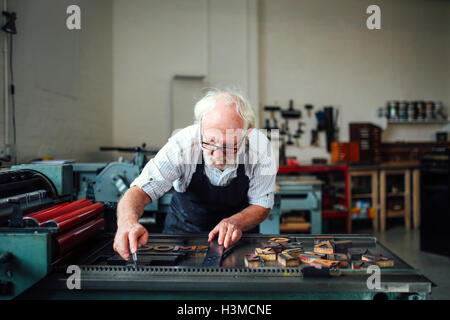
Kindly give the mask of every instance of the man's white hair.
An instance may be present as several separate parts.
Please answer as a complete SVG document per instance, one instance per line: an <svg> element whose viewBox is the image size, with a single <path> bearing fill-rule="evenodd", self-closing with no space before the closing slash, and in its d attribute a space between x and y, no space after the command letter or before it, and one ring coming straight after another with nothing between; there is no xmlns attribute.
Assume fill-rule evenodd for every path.
<svg viewBox="0 0 450 320"><path fill-rule="evenodd" d="M233 90L224 90L214 89L207 92L204 97L197 102L195 106L195 120L200 121L203 116L215 107L219 98L223 99L225 105L232 107L234 106L236 110L241 117L244 121L244 129L254 128L255 124L255 113L252 107L247 98L246 98L241 94Z"/></svg>

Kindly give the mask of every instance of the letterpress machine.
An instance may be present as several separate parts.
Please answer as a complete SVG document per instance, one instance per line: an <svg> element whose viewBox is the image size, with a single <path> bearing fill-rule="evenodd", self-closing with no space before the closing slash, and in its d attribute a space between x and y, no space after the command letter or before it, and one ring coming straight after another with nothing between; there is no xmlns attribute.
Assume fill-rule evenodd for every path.
<svg viewBox="0 0 450 320"><path fill-rule="evenodd" d="M147 244L139 249L137 263L122 260L112 249L115 226L115 208L109 203L88 199L77 199L64 178L66 167L58 166L44 174L35 170L23 169L0 172L0 299L106 299L110 298L149 299L333 299L425 299L429 297L433 283L371 236L357 235L246 234L233 247L225 249L214 242L208 243L206 234L180 235L151 234ZM371 280L374 266L379 266L379 282Z"/></svg>

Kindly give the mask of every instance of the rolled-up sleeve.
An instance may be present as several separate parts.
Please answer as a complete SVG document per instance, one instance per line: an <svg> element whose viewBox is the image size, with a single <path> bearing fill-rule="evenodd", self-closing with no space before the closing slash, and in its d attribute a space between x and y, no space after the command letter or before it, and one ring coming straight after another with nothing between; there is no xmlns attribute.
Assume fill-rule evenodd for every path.
<svg viewBox="0 0 450 320"><path fill-rule="evenodd" d="M276 188L276 183L277 165L275 155L270 142L262 133L258 135L258 140L256 146L251 152L255 155L256 163L254 163L253 172L250 178L248 196L249 204L256 205L271 209L274 203L274 196Z"/></svg>
<svg viewBox="0 0 450 320"><path fill-rule="evenodd" d="M130 187L137 186L149 195L152 201L156 201L158 199L171 189L173 182L181 176L182 172L181 168L182 164L181 158L182 156L182 150L175 140L170 139L157 154L156 156L147 163L139 176L131 183Z"/></svg>

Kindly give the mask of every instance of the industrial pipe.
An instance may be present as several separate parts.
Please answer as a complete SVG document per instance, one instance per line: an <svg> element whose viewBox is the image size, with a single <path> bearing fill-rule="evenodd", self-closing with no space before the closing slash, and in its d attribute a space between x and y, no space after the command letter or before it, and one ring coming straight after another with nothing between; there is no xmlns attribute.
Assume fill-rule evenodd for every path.
<svg viewBox="0 0 450 320"><path fill-rule="evenodd" d="M56 218L45 223L45 227L57 227L59 232L65 231L79 224L92 218L104 210L104 206L102 203L98 202L91 205L63 215Z"/></svg>
<svg viewBox="0 0 450 320"><path fill-rule="evenodd" d="M83 242L92 236L98 231L103 228L104 224L104 217L99 217L94 219L74 229L64 233L56 237L56 239L59 245L59 254L60 256L64 254L79 244Z"/></svg>
<svg viewBox="0 0 450 320"><path fill-rule="evenodd" d="M80 199L69 204L61 207L52 209L42 213L38 215L34 215L30 217L26 217L23 219L26 225L33 226L43 226L45 222L67 213L74 211L92 204L91 200L85 199Z"/></svg>

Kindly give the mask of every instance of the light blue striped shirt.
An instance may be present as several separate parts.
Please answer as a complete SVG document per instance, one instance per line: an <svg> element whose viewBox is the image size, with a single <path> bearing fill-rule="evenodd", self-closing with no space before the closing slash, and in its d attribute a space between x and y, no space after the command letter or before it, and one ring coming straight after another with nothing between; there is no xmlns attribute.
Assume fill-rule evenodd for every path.
<svg viewBox="0 0 450 320"><path fill-rule="evenodd" d="M185 192L193 176L202 151L199 141L199 127L197 123L183 129L174 134L162 148L155 157L148 162L141 173L132 183L130 187L137 186L147 193L153 201L158 199L173 187L178 192ZM259 129L252 129L247 137L249 149L245 157L237 157L240 159L244 158L245 173L249 178L248 200L251 205L257 205L267 208L272 208L274 201L275 183L277 168L276 155L269 140ZM205 173L212 184L218 186L226 186L237 174L237 166L222 170L204 164Z"/></svg>

